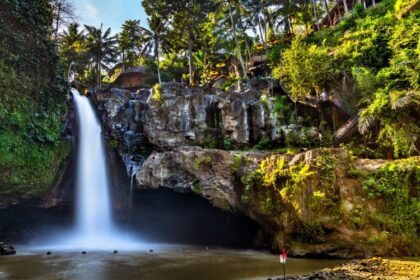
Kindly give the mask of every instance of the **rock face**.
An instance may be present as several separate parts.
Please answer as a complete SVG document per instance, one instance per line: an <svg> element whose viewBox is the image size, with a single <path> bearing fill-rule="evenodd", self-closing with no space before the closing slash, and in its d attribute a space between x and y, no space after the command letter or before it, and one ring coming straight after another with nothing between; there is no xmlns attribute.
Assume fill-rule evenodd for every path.
<svg viewBox="0 0 420 280"><path fill-rule="evenodd" d="M212 150L195 147L182 147L170 151L152 154L145 162L137 176L138 186L144 188L157 188L162 187L171 188L179 192L194 192L212 202L214 206L224 209L242 212L262 225L273 237L271 246L275 250L282 246L288 246L293 256L322 256L350 258L389 254L390 250L396 250L396 246L403 245L380 243L373 244L366 241L381 233L380 226L368 223L362 226L357 225L361 209L365 209L372 214L380 212L380 201L369 199L363 191L361 178L351 174L351 169L355 168L361 172L370 172L379 168L386 162L382 160L354 160L342 149L323 149L313 150L293 156L259 152L248 152ZM269 171L277 172L273 180L286 180L272 188L268 184L272 175ZM285 174L288 169L296 172L287 179ZM257 177L257 184L251 184ZM273 163L279 164L276 166L269 166ZM264 173L262 166L268 171Z"/></svg>
<svg viewBox="0 0 420 280"><path fill-rule="evenodd" d="M303 125L299 120L289 121L286 116L275 112L274 108L276 100L265 96L261 99L261 92L250 90L243 92L237 92L229 93L213 89L195 88L189 88L177 83L167 83L162 85L160 92L154 92L149 96L150 92L145 90L134 93L118 89L112 89L106 93L96 93L94 97L99 109L102 113L102 118L109 131L109 135L123 143L129 148L146 141L160 148L171 148L183 146L202 146L212 148L217 148L229 146L242 147L251 147L261 140L284 142L286 137L305 137L310 141L319 141L319 133L317 128Z"/></svg>
<svg viewBox="0 0 420 280"><path fill-rule="evenodd" d="M227 141L238 147L250 147L262 139L270 141L279 140L289 133L299 135L304 126L300 125L288 125L287 121L281 122L273 109L275 100L267 97L262 99L261 92L251 90L244 92L225 92L212 89L204 89L200 88L192 89L175 83L162 85L160 98L150 98L145 115L145 132L150 143L164 148L191 145L197 145L215 147ZM306 128L310 138L317 139L318 133L317 128Z"/></svg>
<svg viewBox="0 0 420 280"><path fill-rule="evenodd" d="M300 143L319 141L319 131L310 126L310 122L285 112L284 103L256 91L226 93L215 89L189 88L177 83L167 83L150 91L146 90L135 92L113 89L105 93L95 93L94 99L103 122L109 149L121 156L129 178L135 178L139 188L169 188L179 192L193 192L210 201L214 206L225 210L241 212L258 222L266 232L259 241L275 250L286 245L293 256L364 257L374 255L401 255L420 251L403 235L389 234L383 222L382 210L386 202L380 199L371 199L363 187L365 174L375 172L387 163L382 160L355 160L346 151L339 149L316 149L294 155L253 151L247 152L225 150L250 148L260 141L271 141L275 147L284 147L292 139L306 139ZM392 220L393 215L385 217ZM274 108L283 107L282 111Z"/></svg>
<svg viewBox="0 0 420 280"><path fill-rule="evenodd" d="M215 206L227 210L231 208L236 209L240 208L240 203L235 189L236 179L233 174L232 169L234 164L235 156L239 155L239 152L232 152L217 150L204 149L197 147L181 147L181 148L162 153L155 152L145 161L141 169L137 174L136 178L139 186L146 188L155 188L164 187L173 189L179 192L194 192L210 201ZM246 153L247 158L255 162L264 157L262 153L251 153Z"/></svg>

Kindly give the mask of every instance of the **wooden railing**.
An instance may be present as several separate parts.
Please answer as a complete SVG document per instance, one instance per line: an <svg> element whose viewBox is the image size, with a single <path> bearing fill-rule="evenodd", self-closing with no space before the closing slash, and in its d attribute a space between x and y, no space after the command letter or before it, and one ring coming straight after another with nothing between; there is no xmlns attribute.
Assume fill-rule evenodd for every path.
<svg viewBox="0 0 420 280"><path fill-rule="evenodd" d="M337 145L341 143L349 136L353 133L355 132L358 127L359 118L359 114L351 118L343 125L336 131L333 137L333 141L334 145Z"/></svg>

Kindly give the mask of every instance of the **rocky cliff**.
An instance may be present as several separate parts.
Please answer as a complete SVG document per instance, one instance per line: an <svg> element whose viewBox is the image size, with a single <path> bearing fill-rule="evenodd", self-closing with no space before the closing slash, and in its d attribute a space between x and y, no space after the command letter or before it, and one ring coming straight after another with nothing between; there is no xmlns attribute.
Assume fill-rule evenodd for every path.
<svg viewBox="0 0 420 280"><path fill-rule="evenodd" d="M110 130L110 135L131 147L146 141L159 148L170 148L184 146L200 146L212 148L240 148L251 147L262 140L284 142L286 137L306 137L310 142L319 140L319 130L309 122L305 123L302 119L291 116L275 109L276 99L257 91L249 90L245 92L226 92L213 89L195 88L186 87L178 83L168 83L151 91L144 90L134 93L117 89L112 89L108 92L95 94L95 99L100 110L104 112L103 117L105 124Z"/></svg>
<svg viewBox="0 0 420 280"><path fill-rule="evenodd" d="M361 257L373 255L403 255L418 254L416 213L418 209L416 201L418 191L415 187L419 177L419 158L414 158L403 161L366 160L353 158L347 151L339 149L317 149L295 154L248 150L259 141L271 141L277 147L285 146L287 138L319 140L319 131L310 124L285 113L285 106L279 109L278 100L260 92L252 91L228 93L212 89L195 88L191 89L179 84L169 83L150 90L130 92L117 89L95 94L94 98L105 125L109 148L119 152L125 164L127 175L135 177L139 188L169 188L179 192L193 192L209 201L216 207L229 211L243 213L260 224L265 231L258 242L275 250L287 245L294 256L321 255L335 257Z"/></svg>
<svg viewBox="0 0 420 280"><path fill-rule="evenodd" d="M383 160L373 160L353 159L346 151L339 149L317 149L295 155L257 152L248 152L212 150L195 147L182 147L170 151L152 154L145 162L137 177L138 187L151 188L167 187L180 192L194 192L212 202L215 206L226 210L242 212L262 225L272 236L271 245L274 250L284 246L289 246L291 254L298 256L320 255L334 257L365 257L375 255L397 255L418 254L419 250L415 235L416 229L401 231L404 226L386 225L387 222L394 223L393 219L404 218L403 223L411 223L414 218L402 217L391 211L388 199L384 196L372 197L366 189L366 181L390 163ZM416 187L401 180L399 187L412 191ZM412 168L420 163L420 158L412 158ZM407 198L407 203L411 203L413 198Z"/></svg>

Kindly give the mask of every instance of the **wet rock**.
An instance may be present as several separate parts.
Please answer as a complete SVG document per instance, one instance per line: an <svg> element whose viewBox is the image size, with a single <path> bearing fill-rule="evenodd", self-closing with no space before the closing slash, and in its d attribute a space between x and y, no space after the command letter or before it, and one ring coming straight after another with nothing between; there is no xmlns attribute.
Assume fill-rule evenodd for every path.
<svg viewBox="0 0 420 280"><path fill-rule="evenodd" d="M173 189L178 192L194 192L207 199L215 206L227 210L231 206L234 210L238 205L238 199L234 187L236 183L232 171L232 166L234 161L235 155L244 154L248 156L250 160L254 159L255 162L264 157L267 153L250 152L246 153L235 152L231 152L220 150L215 150L203 149L199 147L181 147L181 148L162 153L153 153L144 163L136 177L138 186L144 188L154 188L165 187Z"/></svg>
<svg viewBox="0 0 420 280"><path fill-rule="evenodd" d="M8 244L7 244L4 242L0 242L0 255L12 255L16 254L16 249L12 246Z"/></svg>

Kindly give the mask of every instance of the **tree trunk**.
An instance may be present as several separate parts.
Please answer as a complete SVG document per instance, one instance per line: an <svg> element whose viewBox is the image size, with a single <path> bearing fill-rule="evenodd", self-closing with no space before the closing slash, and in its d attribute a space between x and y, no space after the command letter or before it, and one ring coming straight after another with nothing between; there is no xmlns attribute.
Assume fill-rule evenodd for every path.
<svg viewBox="0 0 420 280"><path fill-rule="evenodd" d="M272 36L275 38L277 35L275 28L275 23L274 25L273 19L270 13L267 10L267 16L266 16L268 24L272 33Z"/></svg>
<svg viewBox="0 0 420 280"><path fill-rule="evenodd" d="M244 61L241 50L240 44L237 38L236 34L236 30L235 23L233 17L232 10L231 12L231 7L229 7L229 13L231 21L232 29L232 33L236 46L238 53L241 66L242 69L244 74L243 76L245 79L249 79L248 78L245 66Z"/></svg>
<svg viewBox="0 0 420 280"><path fill-rule="evenodd" d="M330 13L328 6L327 0L324 0L324 3L325 9L327 13L328 18L330 26L333 26L333 24Z"/></svg>
<svg viewBox="0 0 420 280"><path fill-rule="evenodd" d="M339 20L341 20L341 14L340 9L339 0L335 0L336 5L338 13Z"/></svg>
<svg viewBox="0 0 420 280"><path fill-rule="evenodd" d="M190 27L188 30L189 35L188 36L188 51L189 69L189 81L190 85L193 85L194 83L194 73L193 56L192 43L192 39L193 35Z"/></svg>
<svg viewBox="0 0 420 280"><path fill-rule="evenodd" d="M123 55L122 62L122 73L125 72L125 53L123 50L122 55Z"/></svg>
<svg viewBox="0 0 420 280"><path fill-rule="evenodd" d="M259 14L258 16L258 22L259 30L262 42L263 42L264 50L265 48L266 55L268 55L268 50L266 38L266 34L265 32L263 36L262 27L262 25L261 20Z"/></svg>
<svg viewBox="0 0 420 280"><path fill-rule="evenodd" d="M349 12L347 4L347 0L343 0L344 10L345 10L345 14L346 16Z"/></svg>
<svg viewBox="0 0 420 280"><path fill-rule="evenodd" d="M55 18L56 24L54 32L54 40L57 40L58 35L59 25L61 14L61 4L59 1L58 5L56 19Z"/></svg>
<svg viewBox="0 0 420 280"><path fill-rule="evenodd" d="M97 79L98 79L97 83L99 87L100 90L101 86L101 61L99 61L101 60L97 61L98 75Z"/></svg>
<svg viewBox="0 0 420 280"><path fill-rule="evenodd" d="M246 29L241 23L241 30L244 35L245 39L245 42L246 50L248 58L248 62L250 62L252 58L250 49L246 34ZM248 65L248 64L249 63L245 64ZM248 70L248 67L247 68Z"/></svg>
<svg viewBox="0 0 420 280"><path fill-rule="evenodd" d="M155 36L155 53L157 66L158 80L159 84L161 84L162 83L161 78L160 67L160 63L159 46L159 41L158 37Z"/></svg>
<svg viewBox="0 0 420 280"><path fill-rule="evenodd" d="M294 32L293 27L292 20L289 16L288 18L289 28L290 28L292 35Z"/></svg>
<svg viewBox="0 0 420 280"><path fill-rule="evenodd" d="M319 21L319 19L316 7L316 0L312 0L313 6L314 15L316 23L317 29L320 30Z"/></svg>

